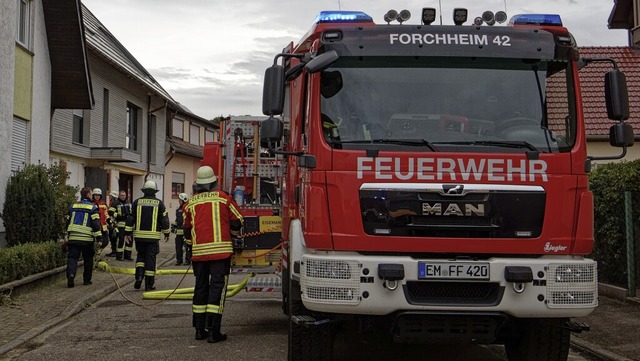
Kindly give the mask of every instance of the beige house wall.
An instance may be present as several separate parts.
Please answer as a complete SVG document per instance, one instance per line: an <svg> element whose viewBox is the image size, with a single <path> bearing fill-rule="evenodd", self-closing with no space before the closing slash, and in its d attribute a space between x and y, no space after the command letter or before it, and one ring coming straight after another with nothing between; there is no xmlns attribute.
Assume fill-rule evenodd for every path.
<svg viewBox="0 0 640 361"><path fill-rule="evenodd" d="M190 197L192 194L192 186L195 181L195 176L200 164L200 159L179 154L175 154L165 167L165 175L164 200L165 205L167 208L171 222L175 220L176 209L179 205L178 199L172 197L172 176L173 172L185 173L185 191Z"/></svg>

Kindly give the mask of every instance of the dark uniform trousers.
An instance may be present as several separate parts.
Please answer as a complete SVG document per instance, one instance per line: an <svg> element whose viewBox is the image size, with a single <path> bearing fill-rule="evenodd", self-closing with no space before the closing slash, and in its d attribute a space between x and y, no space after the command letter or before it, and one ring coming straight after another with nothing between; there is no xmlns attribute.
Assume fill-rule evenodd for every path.
<svg viewBox="0 0 640 361"><path fill-rule="evenodd" d="M183 247L184 249L184 258L187 263L190 263L192 258L192 246L186 243L185 240L184 235L177 234L175 237L176 256L176 260L181 263L183 259Z"/></svg>
<svg viewBox="0 0 640 361"><path fill-rule="evenodd" d="M126 240L125 227L118 227L118 231L117 250L117 259L121 260L124 259L130 259L132 251L132 245L127 245ZM123 256L124 253L124 258Z"/></svg>
<svg viewBox="0 0 640 361"><path fill-rule="evenodd" d="M80 255L82 255L84 262L83 282L90 282L92 278L93 262L94 264L95 247L94 242L69 241L68 246L68 258L66 274L67 278L74 277L74 279L77 269L77 265Z"/></svg>
<svg viewBox="0 0 640 361"><path fill-rule="evenodd" d="M159 241L153 239L135 238L135 245L137 253L136 259L135 278L137 280L145 279L145 286L150 287L154 285L156 268L156 257L159 252Z"/></svg>
<svg viewBox="0 0 640 361"><path fill-rule="evenodd" d="M215 329L219 332L220 328L221 316L223 312L228 282L228 278L230 273L231 257L222 260L206 261L194 261L192 265L195 277L195 285L193 301L193 326L197 329Z"/></svg>

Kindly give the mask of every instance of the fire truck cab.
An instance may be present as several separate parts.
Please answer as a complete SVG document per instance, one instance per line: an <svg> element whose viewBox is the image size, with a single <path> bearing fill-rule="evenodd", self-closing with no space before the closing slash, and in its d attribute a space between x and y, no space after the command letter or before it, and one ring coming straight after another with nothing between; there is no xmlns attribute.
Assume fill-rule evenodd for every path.
<svg viewBox="0 0 640 361"><path fill-rule="evenodd" d="M261 123L261 142L275 153L287 155L282 187L283 307L290 319L289 360L331 359L332 337L339 324L363 334L386 334L397 342L444 341L504 344L509 360L567 360L570 332L587 328L570 318L588 315L598 305L597 262L587 258L593 247L593 198L586 179L593 157L588 157L578 71L581 66L596 61L610 61L614 68L604 76L609 118L615 121L611 129L611 144L625 149L633 144L632 128L623 121L629 117L625 78L611 59L581 59L574 39L557 15L516 15L507 26L455 25L401 25L377 24L365 12L321 12L310 29L297 44L290 43L265 73L263 113L270 118ZM289 133L283 136L285 122Z"/></svg>

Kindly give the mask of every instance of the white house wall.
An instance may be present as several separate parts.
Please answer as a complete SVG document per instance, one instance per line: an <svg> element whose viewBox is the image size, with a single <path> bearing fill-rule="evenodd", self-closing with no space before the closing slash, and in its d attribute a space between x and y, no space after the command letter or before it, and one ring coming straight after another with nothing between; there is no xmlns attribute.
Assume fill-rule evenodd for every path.
<svg viewBox="0 0 640 361"><path fill-rule="evenodd" d="M44 16L43 6L42 1L31 1L34 13L33 40L33 74L32 97L32 118L29 125L29 154L27 160L33 164L49 164L49 141L51 114L51 67Z"/></svg>

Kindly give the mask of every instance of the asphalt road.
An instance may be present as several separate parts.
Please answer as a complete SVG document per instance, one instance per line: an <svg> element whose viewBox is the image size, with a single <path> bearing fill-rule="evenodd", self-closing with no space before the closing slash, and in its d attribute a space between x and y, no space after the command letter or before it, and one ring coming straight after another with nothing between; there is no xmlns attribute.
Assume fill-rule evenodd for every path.
<svg viewBox="0 0 640 361"><path fill-rule="evenodd" d="M142 292L134 290L130 283L123 291L124 295L143 306L134 305L117 292L92 305L75 317L37 337L22 347L3 355L3 359L27 361L32 360L132 360L141 361L214 359L218 361L235 360L287 360L287 318L282 314L279 293L248 293L243 291L227 300L223 322L223 331L229 335L229 341L215 344L195 340L191 320L191 301L166 301L142 300ZM334 357L336 361L379 360L438 360L491 361L504 360L503 348L495 346L451 346L397 345L390 343L363 344L340 338L335 343ZM175 288L182 276L159 276L157 284L159 289ZM193 287L193 277L187 276L181 287ZM588 360L572 353L570 361ZM241 276L233 275L232 282L238 282Z"/></svg>

